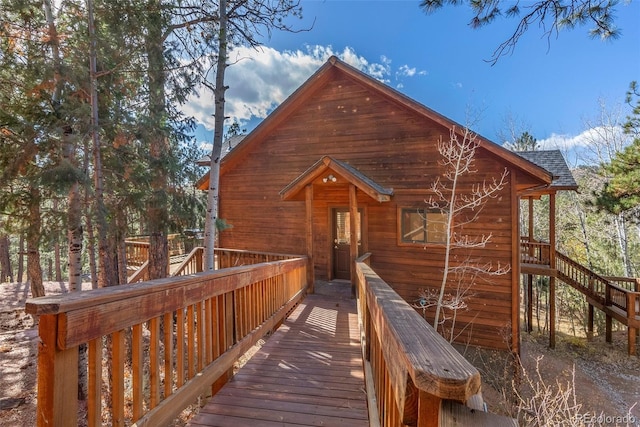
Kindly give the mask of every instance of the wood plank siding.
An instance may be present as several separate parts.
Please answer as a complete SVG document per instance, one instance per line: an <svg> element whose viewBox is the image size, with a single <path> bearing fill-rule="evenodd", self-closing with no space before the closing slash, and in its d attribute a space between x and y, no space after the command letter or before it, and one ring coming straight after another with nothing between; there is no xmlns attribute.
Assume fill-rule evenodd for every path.
<svg viewBox="0 0 640 427"><path fill-rule="evenodd" d="M416 299L421 288L438 287L442 273L444 249L442 245L398 245L398 208L424 207L424 200L432 194L430 186L443 172L437 147L439 139L448 140L452 122L336 60L317 73L253 132L223 161L220 191L220 216L234 226L220 234L220 246L251 250L307 254L305 191L296 200L281 200L280 192L324 156L329 156L352 167L375 183L394 190L389 202L378 202L362 191L356 190L357 205L363 214L363 240L358 253L372 252L371 265L402 297L411 302ZM468 193L473 185L499 177L505 168L517 176L517 180L508 179L508 184L496 198L490 200L477 221L465 227L464 232L472 237L490 233L492 237L488 247L471 255L483 263L510 265L517 259L512 243L519 238L513 225L518 219L513 196L524 188L542 185L551 179L546 172L483 139L475 160L476 173L465 177L460 183L460 191ZM458 325L475 324L460 340L476 345L507 349L511 343L502 342L503 330L511 328L513 307L513 276L510 272L487 283L480 280L473 288L468 310L459 314ZM312 240L314 272L319 279L331 279L332 234L331 208L349 207L349 180L335 172L336 182L323 182L321 176L312 182Z"/></svg>

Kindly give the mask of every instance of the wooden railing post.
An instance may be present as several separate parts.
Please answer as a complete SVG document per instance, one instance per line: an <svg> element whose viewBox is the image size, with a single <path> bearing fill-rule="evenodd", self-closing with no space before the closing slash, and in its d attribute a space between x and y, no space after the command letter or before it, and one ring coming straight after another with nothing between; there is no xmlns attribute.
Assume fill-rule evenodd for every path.
<svg viewBox="0 0 640 427"><path fill-rule="evenodd" d="M635 323L636 309L636 302L638 294L633 292L627 292L627 319L628 341L628 355L636 355L636 342L637 328L633 327Z"/></svg>
<svg viewBox="0 0 640 427"><path fill-rule="evenodd" d="M587 340L590 341L593 339L594 327L594 307L592 304L588 304L588 323Z"/></svg>
<svg viewBox="0 0 640 427"><path fill-rule="evenodd" d="M606 312L605 321L605 341L611 344L612 340L612 316ZM605 307L611 306L611 287L607 285L605 287Z"/></svg>
<svg viewBox="0 0 640 427"><path fill-rule="evenodd" d="M422 390L420 390L418 404L418 420L417 427L439 427L439 419L441 403L441 399Z"/></svg>
<svg viewBox="0 0 640 427"><path fill-rule="evenodd" d="M78 378L78 348L74 347L62 350L57 346L59 315L41 315L39 319L39 333L40 339L38 355L38 402L37 423L38 427L51 426L66 426L77 425L77 400Z"/></svg>

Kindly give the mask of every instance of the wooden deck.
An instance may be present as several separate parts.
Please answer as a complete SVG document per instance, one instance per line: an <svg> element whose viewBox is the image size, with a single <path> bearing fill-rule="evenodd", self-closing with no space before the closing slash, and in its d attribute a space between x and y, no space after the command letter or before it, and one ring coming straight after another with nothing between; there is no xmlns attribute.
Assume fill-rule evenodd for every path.
<svg viewBox="0 0 640 427"><path fill-rule="evenodd" d="M307 297L228 384L223 387L190 422L189 426L295 426L299 425L346 426L352 427L369 425L358 324L355 301L341 297L315 294Z"/></svg>

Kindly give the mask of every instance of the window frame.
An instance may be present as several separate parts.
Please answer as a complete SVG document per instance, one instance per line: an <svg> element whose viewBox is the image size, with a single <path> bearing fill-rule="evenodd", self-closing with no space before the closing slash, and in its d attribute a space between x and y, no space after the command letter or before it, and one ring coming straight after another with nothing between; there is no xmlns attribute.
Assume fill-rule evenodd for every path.
<svg viewBox="0 0 640 427"><path fill-rule="evenodd" d="M433 246L441 246L446 245L446 233L442 241L428 241L429 236L427 232L428 228L427 223L427 214L432 213L436 213L447 214L437 209L429 209L424 206L417 207L408 205L409 206L397 206L397 246L416 246L420 247ZM422 215L423 226L423 230L425 241L417 241L407 240L403 238L403 221L405 213L418 213Z"/></svg>

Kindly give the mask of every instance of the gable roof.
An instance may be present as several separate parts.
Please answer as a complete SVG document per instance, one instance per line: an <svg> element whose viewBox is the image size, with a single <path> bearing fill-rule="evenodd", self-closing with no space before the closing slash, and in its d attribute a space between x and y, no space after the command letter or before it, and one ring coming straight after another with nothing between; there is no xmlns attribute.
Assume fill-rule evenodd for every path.
<svg viewBox="0 0 640 427"><path fill-rule="evenodd" d="M292 200L308 185L329 171L335 172L362 191L379 202L389 201L393 193L393 189L383 187L350 165L328 156L323 157L284 188L280 193L282 200Z"/></svg>
<svg viewBox="0 0 640 427"><path fill-rule="evenodd" d="M233 135L225 140L223 142L223 147L221 152L221 158L223 158L228 154L245 138L246 134L240 134L238 135ZM196 161L197 166L210 166L211 162L211 154L206 154ZM224 146L227 145L225 150Z"/></svg>
<svg viewBox="0 0 640 427"><path fill-rule="evenodd" d="M448 129L455 129L462 135L464 127L362 72L340 60L333 55L304 83L291 95L284 101L230 152L226 155L221 164L221 176L240 162L251 146L259 141L289 116L315 92L319 89L338 72L371 90L376 92L390 101L398 104L405 108L439 124ZM552 183L552 175L544 169L516 154L478 135L479 146L532 177L544 186ZM206 189L208 185L208 177L203 177L198 183L198 188Z"/></svg>
<svg viewBox="0 0 640 427"><path fill-rule="evenodd" d="M560 150L541 150L539 151L529 151L517 152L520 156L548 171L553 175L553 181L550 186L551 189L560 190L577 190L578 186Z"/></svg>

